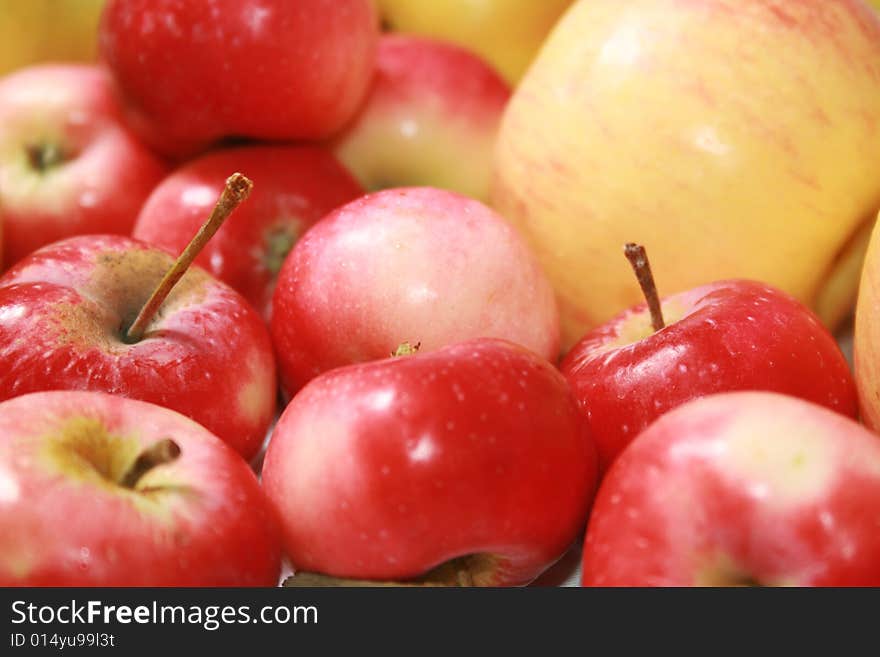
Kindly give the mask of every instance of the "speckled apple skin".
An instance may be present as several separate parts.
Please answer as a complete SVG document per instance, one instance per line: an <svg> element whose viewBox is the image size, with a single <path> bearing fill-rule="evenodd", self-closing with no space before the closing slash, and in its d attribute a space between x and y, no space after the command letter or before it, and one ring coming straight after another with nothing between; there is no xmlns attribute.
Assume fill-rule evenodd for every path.
<svg viewBox="0 0 880 657"><path fill-rule="evenodd" d="M735 391L695 400L668 413L646 430L621 454L602 483L592 511L584 545L582 581L587 586L677 586L706 585L880 586L880 532L876 531L880 510L880 440L851 419L808 402L774 393Z"/></svg>
<svg viewBox="0 0 880 657"><path fill-rule="evenodd" d="M296 245L282 267L273 299L271 329L285 391L291 394L320 372L350 363L385 358L404 342L419 343L423 352L478 336L501 338L521 344L555 363L559 346L558 314L552 289L524 241L507 222L483 204L453 193L431 188L406 188L378 192L349 203L314 225Z"/></svg>
<svg viewBox="0 0 880 657"><path fill-rule="evenodd" d="M312 381L291 401L273 431L263 469L263 486L280 514L286 551L296 569L326 573L340 577L399 580L415 577L446 561L466 555L484 555L492 566L475 575L475 584L493 586L526 584L555 562L581 532L596 485L595 447L563 377L551 364L519 346L501 340L477 339L425 353L335 369Z"/></svg>
<svg viewBox="0 0 880 657"><path fill-rule="evenodd" d="M560 365L596 435L602 472L633 439L654 420L678 405L700 396L737 390L764 390L792 395L822 405L854 419L859 414L855 383L848 364L834 338L810 309L780 290L755 281L731 280L717 282L668 297L663 303L669 324L659 332L653 332L645 303L632 308L587 334L568 354Z"/></svg>
<svg viewBox="0 0 880 657"><path fill-rule="evenodd" d="M277 520L254 475L242 459L207 430L179 414L151 404L95 392L59 391L26 395L0 404L0 586L274 586L279 575L281 548ZM93 437L103 429L115 440L127 441L136 447L133 453L170 436L182 450L178 459L147 472L133 490L116 486L83 462L74 471L52 456L76 422L87 422Z"/></svg>
<svg viewBox="0 0 880 657"><path fill-rule="evenodd" d="M190 268L166 300L139 343L127 344L122 340L122 329L130 324L174 259L166 252L130 238L118 236L79 236L44 247L23 260L0 279L0 400L31 392L56 389L93 390L136 398L170 408L198 421L248 459L257 452L276 411L276 374L269 335L261 318L238 293L197 267Z"/></svg>

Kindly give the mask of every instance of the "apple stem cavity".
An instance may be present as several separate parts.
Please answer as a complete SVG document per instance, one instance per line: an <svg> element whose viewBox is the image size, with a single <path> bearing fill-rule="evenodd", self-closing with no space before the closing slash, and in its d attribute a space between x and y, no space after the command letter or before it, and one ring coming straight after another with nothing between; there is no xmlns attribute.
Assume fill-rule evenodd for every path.
<svg viewBox="0 0 880 657"><path fill-rule="evenodd" d="M151 445L141 452L120 480L119 485L125 488L133 489L145 474L156 467L173 462L181 455L181 449L171 438L164 438Z"/></svg>
<svg viewBox="0 0 880 657"><path fill-rule="evenodd" d="M651 317L652 326L654 331L659 331L665 327L660 300L657 289L644 246L633 243L627 243L624 248L624 252L632 267L647 302Z"/></svg>
<svg viewBox="0 0 880 657"><path fill-rule="evenodd" d="M64 160L64 156L61 150L56 144L50 143L43 143L39 144L33 144L26 147L27 157L32 168L42 173L59 164Z"/></svg>
<svg viewBox="0 0 880 657"><path fill-rule="evenodd" d="M410 356L418 353L421 346L420 341L413 344L409 342L402 342L391 354L392 357Z"/></svg>
<svg viewBox="0 0 880 657"><path fill-rule="evenodd" d="M172 289L182 277L203 248L238 205L248 198L253 186L253 182L240 173L233 173L226 181L225 186L211 214L165 275L124 335L125 342L136 343L142 339L147 327Z"/></svg>

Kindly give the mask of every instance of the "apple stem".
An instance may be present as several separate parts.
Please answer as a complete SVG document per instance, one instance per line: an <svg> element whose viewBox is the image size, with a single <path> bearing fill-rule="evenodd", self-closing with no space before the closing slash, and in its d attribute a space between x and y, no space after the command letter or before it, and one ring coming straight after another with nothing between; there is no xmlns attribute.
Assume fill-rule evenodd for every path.
<svg viewBox="0 0 880 657"><path fill-rule="evenodd" d="M147 327L172 289L181 278L206 244L213 236L225 220L241 202L247 199L254 184L241 173L234 173L226 181L225 186L211 214L162 279L125 334L126 342L135 343L142 339Z"/></svg>
<svg viewBox="0 0 880 657"><path fill-rule="evenodd" d="M655 281L651 271L644 246L633 243L627 243L624 248L624 252L632 267L647 302L650 311L652 326L655 332L665 327L660 301Z"/></svg>
<svg viewBox="0 0 880 657"><path fill-rule="evenodd" d="M163 438L142 451L120 480L119 485L126 488L133 489L142 477L149 471L158 466L172 462L178 458L181 452L180 447L170 438Z"/></svg>

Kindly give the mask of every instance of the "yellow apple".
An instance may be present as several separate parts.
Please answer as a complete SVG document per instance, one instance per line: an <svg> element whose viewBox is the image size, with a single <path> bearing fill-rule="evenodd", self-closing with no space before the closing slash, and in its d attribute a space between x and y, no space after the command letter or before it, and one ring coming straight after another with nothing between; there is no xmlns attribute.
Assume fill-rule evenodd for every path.
<svg viewBox="0 0 880 657"><path fill-rule="evenodd" d="M862 421L870 428L876 431L880 430L880 233L880 223L877 223L870 240L861 275L856 310L853 342L855 377L859 395L860 409Z"/></svg>
<svg viewBox="0 0 880 657"><path fill-rule="evenodd" d="M49 61L90 61L95 59L97 51L97 28L101 12L106 0L0 0L0 75L36 62Z"/></svg>
<svg viewBox="0 0 880 657"><path fill-rule="evenodd" d="M470 49L485 58L512 84L517 82L535 55L548 32L573 0L377 0L380 12L386 24L395 30L449 40Z"/></svg>
<svg viewBox="0 0 880 657"><path fill-rule="evenodd" d="M766 0L579 0L552 32L506 109L496 147L493 176L492 203L528 236L556 287L562 314L565 345L640 299L639 288L622 254L623 243L634 241L646 245L661 293L670 294L718 279L734 277L754 278L774 284L812 306L830 327L850 312L855 299L861 260L880 201L880 179L872 163L880 162L880 22L860 0L779 3Z"/></svg>

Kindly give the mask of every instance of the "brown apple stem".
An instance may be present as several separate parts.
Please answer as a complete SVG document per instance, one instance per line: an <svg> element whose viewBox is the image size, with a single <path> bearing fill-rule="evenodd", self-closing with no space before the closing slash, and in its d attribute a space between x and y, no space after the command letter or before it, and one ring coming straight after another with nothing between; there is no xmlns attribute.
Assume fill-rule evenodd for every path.
<svg viewBox="0 0 880 657"><path fill-rule="evenodd" d="M254 184L241 173L234 173L226 181L225 186L211 214L162 279L125 334L126 341L133 343L142 339L147 327L172 289L181 278L206 244L213 236L225 220L241 202L247 199Z"/></svg>
<svg viewBox="0 0 880 657"><path fill-rule="evenodd" d="M158 466L172 462L178 458L181 452L180 447L170 438L163 438L145 449L128 469L120 480L119 485L126 488L133 489L142 477L149 471Z"/></svg>
<svg viewBox="0 0 880 657"><path fill-rule="evenodd" d="M659 331L665 327L660 301L656 285L644 247L633 243L627 243L624 248L624 252L634 271L649 308L654 331Z"/></svg>

